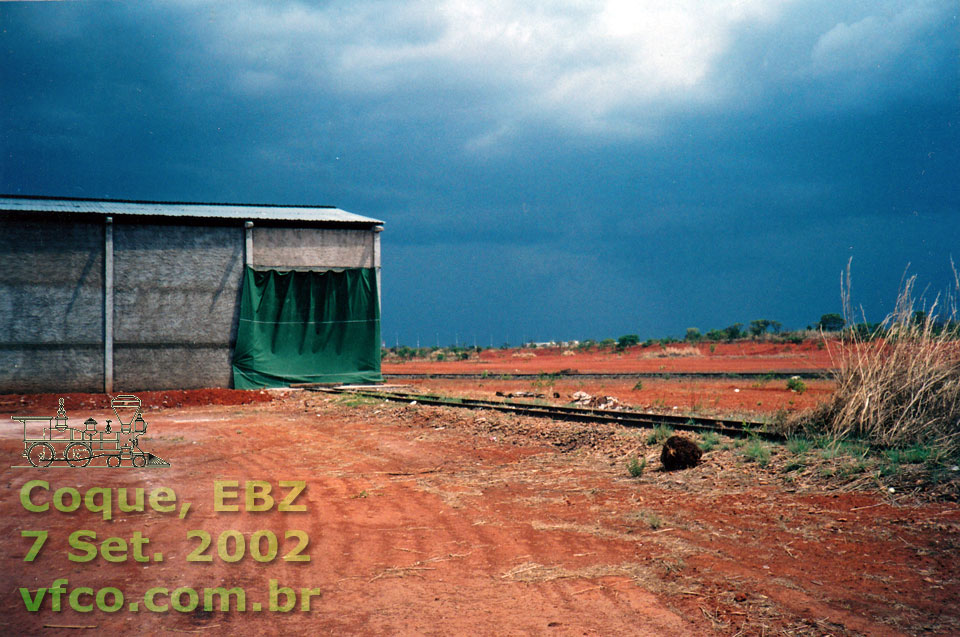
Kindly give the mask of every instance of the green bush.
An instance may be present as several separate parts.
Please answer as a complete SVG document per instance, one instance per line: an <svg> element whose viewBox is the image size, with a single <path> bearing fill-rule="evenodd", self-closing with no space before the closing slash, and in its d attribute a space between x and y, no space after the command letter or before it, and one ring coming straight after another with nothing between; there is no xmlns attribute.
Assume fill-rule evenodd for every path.
<svg viewBox="0 0 960 637"><path fill-rule="evenodd" d="M641 478L647 463L646 458L639 459L635 457L630 460L627 464L627 468L630 475L635 478Z"/></svg>
<svg viewBox="0 0 960 637"><path fill-rule="evenodd" d="M639 342L639 336L635 334L627 334L619 337L617 341L617 348L621 350L631 346L637 345Z"/></svg>
<svg viewBox="0 0 960 637"><path fill-rule="evenodd" d="M787 389L801 394L805 392L806 386L800 378L796 377L791 377L786 384Z"/></svg>
<svg viewBox="0 0 960 637"><path fill-rule="evenodd" d="M817 324L817 326L821 331L830 332L840 331L844 326L846 322L842 314L835 313L829 313L821 316L820 320Z"/></svg>
<svg viewBox="0 0 960 637"><path fill-rule="evenodd" d="M750 334L755 337L758 337L765 333L773 321L766 319L757 319L751 321L748 330Z"/></svg>
<svg viewBox="0 0 960 637"><path fill-rule="evenodd" d="M742 328L743 327L741 323L735 323L723 329L724 337L726 340L731 341L735 340L743 335Z"/></svg>

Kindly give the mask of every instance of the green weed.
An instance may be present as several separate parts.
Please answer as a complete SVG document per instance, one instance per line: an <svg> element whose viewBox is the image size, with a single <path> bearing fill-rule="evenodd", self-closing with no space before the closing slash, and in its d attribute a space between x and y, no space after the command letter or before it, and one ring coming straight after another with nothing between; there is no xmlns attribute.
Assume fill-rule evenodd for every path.
<svg viewBox="0 0 960 637"><path fill-rule="evenodd" d="M541 389L553 386L560 377L560 373L550 373L540 372L537 378L532 384L534 388Z"/></svg>
<svg viewBox="0 0 960 637"><path fill-rule="evenodd" d="M717 433L708 431L701 435L701 441L699 445L701 449L704 453L711 451L719 444L720 439Z"/></svg>
<svg viewBox="0 0 960 637"><path fill-rule="evenodd" d="M377 399L364 396L356 396L344 395L337 398L337 402L347 407L354 408L367 405L375 404L379 402Z"/></svg>
<svg viewBox="0 0 960 637"><path fill-rule="evenodd" d="M933 449L928 446L914 445L913 447L902 449L893 449L887 450L885 454L892 464L917 464L927 462L933 455Z"/></svg>
<svg viewBox="0 0 960 637"><path fill-rule="evenodd" d="M635 478L641 478L647 463L646 457L640 459L636 458L632 458L627 464L627 469L630 475Z"/></svg>
<svg viewBox="0 0 960 637"><path fill-rule="evenodd" d="M743 450L743 454L748 460L758 463L762 468L767 465L771 456L771 451L768 445L758 438L752 438Z"/></svg>
<svg viewBox="0 0 960 637"><path fill-rule="evenodd" d="M762 388L763 387L774 379L774 376L771 374L767 374L757 378L751 386L756 389Z"/></svg>
<svg viewBox="0 0 960 637"><path fill-rule="evenodd" d="M653 530L659 529L662 525L662 521L660 517L654 512L642 511L640 515L641 519Z"/></svg>
<svg viewBox="0 0 960 637"><path fill-rule="evenodd" d="M805 467L806 466L804 462L799 459L790 461L783 469L783 473L789 473Z"/></svg>
<svg viewBox="0 0 960 637"><path fill-rule="evenodd" d="M786 384L787 389L801 394L805 392L806 386L803 382L799 377L791 377Z"/></svg>
<svg viewBox="0 0 960 637"><path fill-rule="evenodd" d="M647 445L662 444L674 434L674 430L667 425L659 425L652 430L647 439Z"/></svg>
<svg viewBox="0 0 960 637"><path fill-rule="evenodd" d="M797 437L792 437L787 440L786 445L787 450L796 455L801 455L808 452L812 445L811 441L809 439Z"/></svg>
<svg viewBox="0 0 960 637"><path fill-rule="evenodd" d="M837 472L838 477L846 477L863 473L867 470L868 465L865 461L861 460L851 463L842 465Z"/></svg>

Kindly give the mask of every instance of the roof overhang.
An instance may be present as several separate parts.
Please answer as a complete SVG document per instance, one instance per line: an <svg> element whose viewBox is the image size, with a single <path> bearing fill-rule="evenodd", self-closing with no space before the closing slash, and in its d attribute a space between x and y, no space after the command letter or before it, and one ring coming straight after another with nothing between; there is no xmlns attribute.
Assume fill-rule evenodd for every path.
<svg viewBox="0 0 960 637"><path fill-rule="evenodd" d="M27 214L68 214L141 217L185 217L194 219L280 222L284 225L302 223L308 225L317 224L372 228L385 225L383 221L351 213L332 206L280 205L143 201L104 199L58 198L14 195L0 195L0 213L5 212Z"/></svg>

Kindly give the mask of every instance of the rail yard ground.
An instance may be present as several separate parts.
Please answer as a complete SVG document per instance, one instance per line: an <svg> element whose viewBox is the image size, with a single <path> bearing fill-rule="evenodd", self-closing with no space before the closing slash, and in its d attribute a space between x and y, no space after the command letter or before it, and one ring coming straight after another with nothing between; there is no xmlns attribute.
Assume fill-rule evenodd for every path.
<svg viewBox="0 0 960 637"><path fill-rule="evenodd" d="M831 347L819 342L807 341L802 343L717 343L634 346L621 351L612 348L583 350L559 347L539 349L485 350L465 360L402 360L392 356L384 360L383 371L393 382L407 383L419 388L479 398L520 391L544 394L545 401L567 403L571 394L581 390L593 395L608 395L634 407L650 411L733 416L741 414L754 420L757 414L785 414L812 407L829 396L834 386L829 373L832 364ZM804 376L802 391L795 391L786 386L792 375Z"/></svg>
<svg viewBox="0 0 960 637"><path fill-rule="evenodd" d="M385 373L460 373L489 374L576 372L581 374L598 373L664 373L695 372L729 374L783 371L824 371L832 366L838 343L820 340L808 340L799 343L762 341L703 343L678 343L638 345L619 350L613 347L581 349L576 347L560 347L505 349L486 349L463 360L437 360L436 356L425 359L400 360L389 356L384 359L383 369Z"/></svg>
<svg viewBox="0 0 960 637"><path fill-rule="evenodd" d="M955 499L956 474L942 476L938 488L916 487L911 463L889 475L852 449L689 434L708 449L699 467L679 472L660 471L659 452L664 432L378 400L300 390L249 392L205 391L141 393L149 429L140 446L172 464L166 469L19 469L22 431L16 421L0 426L0 452L5 458L0 523L9 542L2 556L3 593L0 620L4 634L216 634L879 635L960 634L960 507ZM486 378L405 380L423 390L484 396L509 391L622 393L622 401L674 410L666 393L674 383L677 408L772 414L829 388L829 381L807 381L807 392L790 392L779 378L753 388L756 379L644 379L641 390L615 388L605 379L503 378L512 372L504 367ZM176 511L116 512L109 521L83 504L71 513L56 510L54 492L71 486L82 496L95 487L154 490L167 486L176 492ZM215 481L226 481L225 502L247 508L242 485L255 479L269 483L276 501L269 511L215 511ZM87 562L70 561L69 536L78 529L127 540L128 551L115 548ZM57 396L0 396L2 415L53 415ZM111 418L104 396L70 395L65 402L69 417ZM247 609L203 610L203 590L243 589ZM53 611L49 592L33 613L24 606L57 579L65 578L62 610ZM307 484L295 503L307 511L278 511L283 482ZM30 502L51 504L47 512L29 512L21 502L21 490L31 479L49 482L49 490L34 489ZM124 605L114 613L97 609L96 592L110 588L124 592ZM130 541L136 532L150 539L144 554L163 553L163 561L136 561ZM48 530L48 542L33 562L23 561L33 542L22 530ZM294 529L309 536L309 562L285 561L298 544ZM67 597L80 587L78 602L95 606L91 613L72 610ZM297 595L296 606L287 612L269 610L271 585L276 608ZM646 465L639 478L627 472L626 461L636 458ZM738 396L743 404L710 403L712 394ZM213 543L202 549L202 533L188 538L189 531L206 531ZM276 556L270 559L269 533L278 538ZM152 588L154 609L145 606L143 594ZM299 610L305 593L312 593L308 611ZM242 496L230 499L232 480ZM236 560L238 539L247 553ZM181 503L192 504L181 520Z"/></svg>

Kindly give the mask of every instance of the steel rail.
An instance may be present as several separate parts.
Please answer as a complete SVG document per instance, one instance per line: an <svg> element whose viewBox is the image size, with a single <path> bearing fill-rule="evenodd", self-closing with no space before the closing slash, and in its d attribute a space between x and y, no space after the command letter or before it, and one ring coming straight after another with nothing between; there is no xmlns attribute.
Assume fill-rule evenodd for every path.
<svg viewBox="0 0 960 637"><path fill-rule="evenodd" d="M603 409L498 401L458 397L448 397L407 392L367 390L355 388L312 386L301 386L305 390L339 394L347 394L391 401L473 409L489 409L508 413L561 420L583 422L602 422L632 427L655 427L659 425L669 425L672 429L699 432L711 431L731 436L756 436L770 440L782 441L786 438L782 434L766 430L767 423L757 421L739 420L683 415L663 414L648 412L608 410Z"/></svg>
<svg viewBox="0 0 960 637"><path fill-rule="evenodd" d="M435 373L418 373L384 372L383 377L389 380L410 380L435 379L454 380L458 379L509 380L534 380L543 378L566 379L613 379L620 380L656 378L665 379L753 379L785 380L795 376L807 380L830 379L833 370L779 370L768 372L668 372L664 371L654 372L583 372L569 371L547 372L515 372L497 371L458 373L439 372Z"/></svg>

